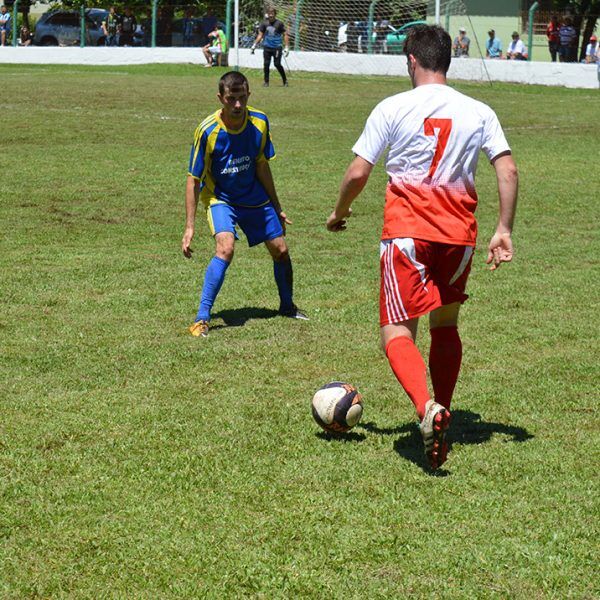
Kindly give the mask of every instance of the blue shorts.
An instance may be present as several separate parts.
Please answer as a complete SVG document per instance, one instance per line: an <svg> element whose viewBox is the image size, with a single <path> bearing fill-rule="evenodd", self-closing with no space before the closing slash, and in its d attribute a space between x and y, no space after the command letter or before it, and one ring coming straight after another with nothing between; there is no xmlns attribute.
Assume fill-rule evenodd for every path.
<svg viewBox="0 0 600 600"><path fill-rule="evenodd" d="M239 226L247 238L249 247L251 247L283 235L283 229L278 215L271 202L259 207L245 207L233 206L222 202L211 204L207 210L207 218L212 235L223 232L230 232L234 234L236 239L239 239L236 232L236 226Z"/></svg>

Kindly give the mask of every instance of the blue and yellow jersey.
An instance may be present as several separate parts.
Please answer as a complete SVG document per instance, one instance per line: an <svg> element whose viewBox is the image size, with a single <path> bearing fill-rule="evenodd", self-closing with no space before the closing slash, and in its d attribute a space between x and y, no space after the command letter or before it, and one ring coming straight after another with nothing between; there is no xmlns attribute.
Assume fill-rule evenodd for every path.
<svg viewBox="0 0 600 600"><path fill-rule="evenodd" d="M191 151L188 174L198 180L201 185L200 197L205 207L218 202L224 202L236 206L256 207L266 204L270 199L256 176L256 163L272 159L276 154L271 140L267 115L248 106L243 124L238 130L227 129L220 117L220 110L205 119L196 130Z"/></svg>

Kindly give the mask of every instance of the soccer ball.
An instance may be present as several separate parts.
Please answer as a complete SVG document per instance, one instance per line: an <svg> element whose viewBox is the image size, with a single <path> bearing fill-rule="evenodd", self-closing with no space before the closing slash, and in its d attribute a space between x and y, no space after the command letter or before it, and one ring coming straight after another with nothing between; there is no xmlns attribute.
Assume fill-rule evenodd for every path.
<svg viewBox="0 0 600 600"><path fill-rule="evenodd" d="M315 420L325 431L332 433L341 433L349 431L360 421L363 411L362 397L356 388L349 384L341 382L332 382L320 388L315 394L312 400L312 413Z"/></svg>

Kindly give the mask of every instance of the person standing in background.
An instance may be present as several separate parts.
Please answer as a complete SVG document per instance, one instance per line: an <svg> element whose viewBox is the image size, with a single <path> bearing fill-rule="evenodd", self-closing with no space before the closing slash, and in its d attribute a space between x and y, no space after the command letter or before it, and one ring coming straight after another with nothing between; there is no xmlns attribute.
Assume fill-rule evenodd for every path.
<svg viewBox="0 0 600 600"><path fill-rule="evenodd" d="M124 10L124 14L121 18L120 27L120 31L119 46L133 46L134 33L137 26L137 21L130 7L126 7Z"/></svg>
<svg viewBox="0 0 600 600"><path fill-rule="evenodd" d="M288 57L289 51L289 39L287 31L282 21L276 19L276 9L271 7L267 11L267 19L259 26L259 32L251 49L253 55L258 44L263 40L263 52L264 62L263 66L264 74L264 87L269 87L269 74L271 59L273 59L274 65L281 76L284 88L288 86L285 70L281 64L282 56ZM282 37L285 41L285 50L282 44Z"/></svg>
<svg viewBox="0 0 600 600"><path fill-rule="evenodd" d="M546 34L548 42L548 46L551 57L552 62L556 62L559 45L559 32L560 26L557 15L552 15L551 19L546 29Z"/></svg>
<svg viewBox="0 0 600 600"><path fill-rule="evenodd" d="M565 17L563 24L559 29L559 48L558 50L560 62L575 62L578 34L572 24L572 21L570 17Z"/></svg>
<svg viewBox="0 0 600 600"><path fill-rule="evenodd" d="M114 6L110 6L109 11L106 17L102 22L102 29L105 36L105 46L118 46L118 33L120 25L120 18Z"/></svg>

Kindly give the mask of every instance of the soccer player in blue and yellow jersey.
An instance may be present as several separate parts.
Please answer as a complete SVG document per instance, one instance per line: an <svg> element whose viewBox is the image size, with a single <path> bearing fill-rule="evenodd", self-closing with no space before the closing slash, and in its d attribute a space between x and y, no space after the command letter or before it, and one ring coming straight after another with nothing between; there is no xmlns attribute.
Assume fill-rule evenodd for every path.
<svg viewBox="0 0 600 600"><path fill-rule="evenodd" d="M237 225L245 233L250 247L264 242L274 261L274 274L280 298L279 314L292 318L308 319L293 303L293 273L288 248L284 238L286 224L292 224L281 208L269 164L275 153L270 136L268 119L264 113L247 106L250 93L248 81L240 72L228 72L220 78L218 98L223 107L205 119L196 130L191 152L186 190L186 224L182 242L182 250L185 257L190 258L192 254L191 243L194 233L195 217L199 198L206 210L209 226L216 243L216 251L207 268L196 320L189 329L192 335L206 337L208 333L211 310L233 257Z"/></svg>

